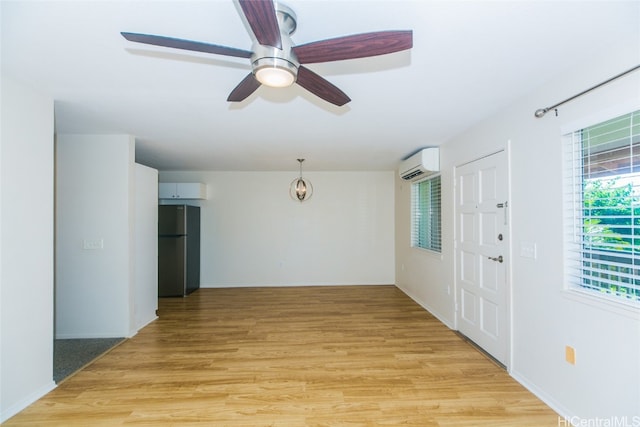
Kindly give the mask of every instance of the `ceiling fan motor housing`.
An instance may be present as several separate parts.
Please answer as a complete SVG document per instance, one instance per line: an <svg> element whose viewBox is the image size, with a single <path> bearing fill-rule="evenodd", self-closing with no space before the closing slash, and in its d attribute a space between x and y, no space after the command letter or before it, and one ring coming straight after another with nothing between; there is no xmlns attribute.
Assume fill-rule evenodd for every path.
<svg viewBox="0 0 640 427"><path fill-rule="evenodd" d="M276 13L280 30L282 50L272 46L262 45L256 40L252 47L252 53L251 58L253 74L260 80L258 76L261 70L271 70L275 69L290 73L293 79L282 86L288 86L296 81L298 70L300 64L295 54L292 49L293 45L290 35L296 30L297 25L295 13L287 6L281 3L275 3Z"/></svg>

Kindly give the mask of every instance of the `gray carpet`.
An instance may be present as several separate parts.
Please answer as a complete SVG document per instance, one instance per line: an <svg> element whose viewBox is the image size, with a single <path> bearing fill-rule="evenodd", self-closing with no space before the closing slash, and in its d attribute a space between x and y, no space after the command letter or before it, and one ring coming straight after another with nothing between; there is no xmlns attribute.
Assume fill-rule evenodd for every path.
<svg viewBox="0 0 640 427"><path fill-rule="evenodd" d="M104 353L124 340L124 338L106 338L104 339L56 339L54 342L54 367L53 378L56 384L82 368Z"/></svg>

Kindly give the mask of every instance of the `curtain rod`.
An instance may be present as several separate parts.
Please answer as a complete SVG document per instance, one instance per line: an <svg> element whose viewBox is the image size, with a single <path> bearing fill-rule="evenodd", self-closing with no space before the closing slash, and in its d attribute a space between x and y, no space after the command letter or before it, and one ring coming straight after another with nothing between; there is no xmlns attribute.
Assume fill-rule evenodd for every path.
<svg viewBox="0 0 640 427"><path fill-rule="evenodd" d="M630 69L623 72L609 79L594 86L579 93L556 104L547 108L543 108L536 110L534 114L536 118L542 118L548 111L552 110L561 105L570 101L587 93L608 83L640 68L640 65L636 65Z"/></svg>

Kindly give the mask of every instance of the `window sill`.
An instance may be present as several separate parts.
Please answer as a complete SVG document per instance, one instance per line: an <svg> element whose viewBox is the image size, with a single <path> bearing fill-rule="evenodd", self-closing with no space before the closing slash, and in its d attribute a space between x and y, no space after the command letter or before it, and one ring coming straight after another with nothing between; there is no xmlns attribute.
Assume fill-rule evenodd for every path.
<svg viewBox="0 0 640 427"><path fill-rule="evenodd" d="M625 301L615 297L608 297L604 295L596 295L590 292L576 289L565 289L563 292L563 296L568 299L577 302L614 313L620 315L631 318L636 320L640 320L640 303L629 301Z"/></svg>
<svg viewBox="0 0 640 427"><path fill-rule="evenodd" d="M442 260L443 259L442 252L438 252L433 250L419 247L415 246L412 246L411 248L420 252L428 255L428 256Z"/></svg>

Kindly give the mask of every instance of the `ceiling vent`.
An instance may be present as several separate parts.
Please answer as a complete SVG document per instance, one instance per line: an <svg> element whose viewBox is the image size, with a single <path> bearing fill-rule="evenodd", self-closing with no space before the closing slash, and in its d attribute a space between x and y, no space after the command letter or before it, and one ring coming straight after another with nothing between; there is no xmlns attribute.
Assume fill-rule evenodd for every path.
<svg viewBox="0 0 640 427"><path fill-rule="evenodd" d="M401 178L408 181L426 177L440 171L439 162L439 148L437 147L423 149L402 162L399 169L399 174Z"/></svg>

